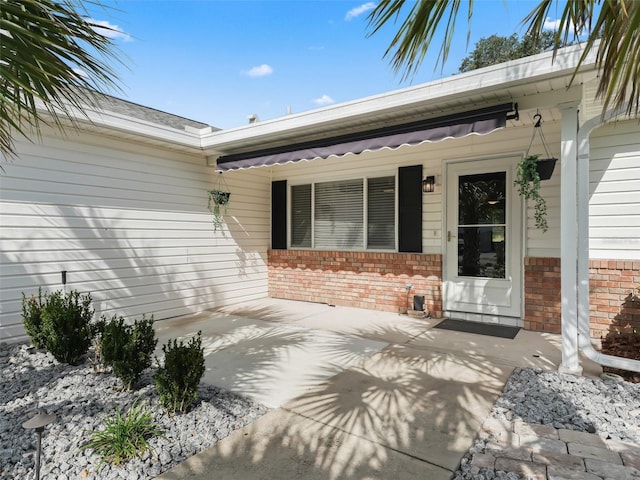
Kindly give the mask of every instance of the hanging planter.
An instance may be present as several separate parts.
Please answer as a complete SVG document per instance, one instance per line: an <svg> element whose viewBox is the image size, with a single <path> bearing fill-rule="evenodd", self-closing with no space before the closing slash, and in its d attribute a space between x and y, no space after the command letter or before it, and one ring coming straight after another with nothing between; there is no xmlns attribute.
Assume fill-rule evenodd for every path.
<svg viewBox="0 0 640 480"><path fill-rule="evenodd" d="M529 147L523 159L518 163L514 185L517 187L519 195L526 200L534 200L534 217L536 227L544 232L548 231L547 214L547 207L545 199L540 195L540 181L550 179L554 170L557 159L551 156L547 147L541 127L542 116L538 112L533 118L537 120L534 126L534 130ZM536 132L540 136L542 145L546 153L546 157L541 159L539 154L530 154L531 146L535 138Z"/></svg>
<svg viewBox="0 0 640 480"><path fill-rule="evenodd" d="M221 207L224 207L224 213L227 213L228 206L230 195L230 193L228 192L216 190L209 191L208 207L210 211L213 215L213 219L214 231L217 231L218 227L221 227L223 219L222 215L222 211Z"/></svg>
<svg viewBox="0 0 640 480"><path fill-rule="evenodd" d="M514 184L517 188L519 194L524 200L534 200L534 215L536 227L544 232L548 231L548 226L546 218L547 210L546 200L540 194L540 184L541 178L537 170L538 155L528 155L521 160L517 166L516 177Z"/></svg>
<svg viewBox="0 0 640 480"><path fill-rule="evenodd" d="M208 191L208 208L213 216L214 231L217 231L218 227L221 227L223 222L223 210L226 215L230 198L230 193L223 180L220 176L221 181L219 183L218 188Z"/></svg>
<svg viewBox="0 0 640 480"><path fill-rule="evenodd" d="M538 159L536 163L536 170L539 176L541 181L549 180L553 173L557 160L556 158L547 158L543 159Z"/></svg>

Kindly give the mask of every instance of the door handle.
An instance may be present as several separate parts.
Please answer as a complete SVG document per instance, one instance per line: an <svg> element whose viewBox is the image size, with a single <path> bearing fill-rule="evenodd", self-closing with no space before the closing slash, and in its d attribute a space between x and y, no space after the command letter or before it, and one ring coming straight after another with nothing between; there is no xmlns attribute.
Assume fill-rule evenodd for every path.
<svg viewBox="0 0 640 480"><path fill-rule="evenodd" d="M447 235L447 241L450 242L452 238L455 238L455 235L452 235L450 230L449 232L448 230Z"/></svg>

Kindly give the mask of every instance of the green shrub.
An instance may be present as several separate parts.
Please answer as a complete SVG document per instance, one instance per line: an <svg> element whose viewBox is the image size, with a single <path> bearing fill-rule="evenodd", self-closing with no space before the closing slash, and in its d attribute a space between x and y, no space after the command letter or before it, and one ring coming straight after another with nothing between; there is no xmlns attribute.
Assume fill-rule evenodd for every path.
<svg viewBox="0 0 640 480"><path fill-rule="evenodd" d="M38 290L38 296L32 295L28 300L23 291L22 294L22 310L23 324L26 332L29 336L32 344L39 349L46 348L45 339L42 330L42 310L45 305L46 299L46 294L44 301L41 286Z"/></svg>
<svg viewBox="0 0 640 480"><path fill-rule="evenodd" d="M123 317L113 316L111 320L107 321L103 318L104 325L99 348L102 361L113 368L113 373L122 380L126 389L131 389L138 381L142 372L152 364L152 355L157 344L153 327L153 316L149 320L143 315L141 320L135 320L133 325L126 325Z"/></svg>
<svg viewBox="0 0 640 480"><path fill-rule="evenodd" d="M129 409L126 415L122 415L119 406L116 410L115 417L105 419L105 429L92 432L90 441L83 445L81 449L93 448L96 453L102 457L98 469L105 462L119 465L137 456L141 456L148 450L152 450L148 443L148 439L157 436L163 436L163 432L149 411L136 401Z"/></svg>
<svg viewBox="0 0 640 480"><path fill-rule="evenodd" d="M89 294L82 295L76 291L71 291L66 294L61 291L56 291L47 296L46 302L42 310L42 332L46 349L61 363L77 364L90 347L94 333L91 322L94 312L91 307L92 298Z"/></svg>
<svg viewBox="0 0 640 480"><path fill-rule="evenodd" d="M204 360L204 351L202 347L201 332L199 331L196 337L192 337L186 346L183 341L170 340L162 347L165 357L163 366L158 361L158 370L154 378L157 391L160 395L160 401L165 408L172 413L178 412L185 412L197 397L197 388L205 371Z"/></svg>
<svg viewBox="0 0 640 480"><path fill-rule="evenodd" d="M91 324L93 352L93 355L89 355L89 361L93 367L94 371L97 372L104 373L108 371L106 366L102 359L101 351L102 345L102 337L106 324L106 318L102 317L101 319Z"/></svg>

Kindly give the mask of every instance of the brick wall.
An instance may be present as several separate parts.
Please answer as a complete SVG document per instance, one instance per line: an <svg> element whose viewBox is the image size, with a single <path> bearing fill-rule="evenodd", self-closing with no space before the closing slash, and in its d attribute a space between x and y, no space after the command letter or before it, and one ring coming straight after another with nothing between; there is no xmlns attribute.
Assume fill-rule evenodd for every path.
<svg viewBox="0 0 640 480"><path fill-rule="evenodd" d="M595 338L605 337L610 330L627 330L640 327L640 300L637 295L637 288L640 283L640 261L602 260L591 260L589 264L590 284L590 337ZM525 277L525 314L524 325L525 329L560 333L561 304L560 281L560 258L541 258L529 257L524 259Z"/></svg>
<svg viewBox="0 0 640 480"><path fill-rule="evenodd" d="M524 328L528 330L541 331L560 333L561 327L561 302L560 289L561 285L560 270L560 258L525 257L524 262L524 295L525 309Z"/></svg>
<svg viewBox="0 0 640 480"><path fill-rule="evenodd" d="M590 332L592 337L605 337L609 331L625 331L640 327L640 300L637 289L640 284L640 261L618 260L591 260L589 264L590 282Z"/></svg>
<svg viewBox="0 0 640 480"><path fill-rule="evenodd" d="M441 283L442 279L442 255L436 254L383 253L298 250L269 250L268 255L269 296L276 298L298 300L397 312L403 312L411 308L413 295L425 295L425 308L436 318L442 317ZM590 333L593 338L604 337L611 329L626 330L640 327L640 300L635 290L640 282L640 261L590 260ZM525 305L524 329L557 333L561 332L560 258L549 258L528 257L524 259ZM406 287L408 283L414 284L407 301Z"/></svg>
<svg viewBox="0 0 640 480"><path fill-rule="evenodd" d="M432 316L440 318L442 314L441 286L442 282L442 255L436 254L388 253L300 250L269 250L268 255L268 273L269 297L324 303L396 312L405 312L407 308L412 309L413 295L425 295L425 307ZM409 283L413 284L407 303L407 291L405 286Z"/></svg>

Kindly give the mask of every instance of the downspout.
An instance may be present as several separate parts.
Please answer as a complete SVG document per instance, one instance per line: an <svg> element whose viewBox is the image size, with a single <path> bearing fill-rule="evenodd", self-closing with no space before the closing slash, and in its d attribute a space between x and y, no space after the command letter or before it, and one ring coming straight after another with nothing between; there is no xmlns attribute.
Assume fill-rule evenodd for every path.
<svg viewBox="0 0 640 480"><path fill-rule="evenodd" d="M615 116L619 111L607 111L603 119L599 116L588 120L578 131L577 187L577 240L578 244L577 275L578 284L577 289L577 295L578 299L577 314L578 345L583 354L591 360L604 366L636 372L640 372L640 361L601 353L594 349L590 341L589 326L589 193L590 134L593 130Z"/></svg>

